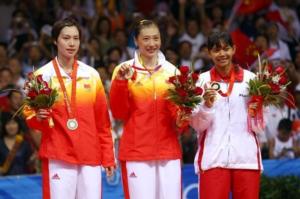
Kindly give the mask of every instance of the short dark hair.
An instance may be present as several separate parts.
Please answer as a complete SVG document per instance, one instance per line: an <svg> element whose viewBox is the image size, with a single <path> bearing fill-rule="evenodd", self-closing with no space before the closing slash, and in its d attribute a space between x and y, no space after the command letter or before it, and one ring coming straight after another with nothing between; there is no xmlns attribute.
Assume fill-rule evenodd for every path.
<svg viewBox="0 0 300 199"><path fill-rule="evenodd" d="M75 26L78 30L79 34L79 38L81 38L81 29L79 24L76 18L72 16L70 16L62 20L57 21L53 26L51 34L52 36L53 41L57 41L59 35L61 31L64 27L68 27Z"/></svg>
<svg viewBox="0 0 300 199"><path fill-rule="evenodd" d="M278 130L282 130L286 132L291 132L292 130L292 122L291 120L287 118L284 118L280 120L278 126Z"/></svg>
<svg viewBox="0 0 300 199"><path fill-rule="evenodd" d="M229 33L227 32L214 32L208 37L207 44L208 50L210 50L214 48L215 46L217 47L221 47L221 43L224 43L232 47L234 45L231 37Z"/></svg>
<svg viewBox="0 0 300 199"><path fill-rule="evenodd" d="M139 21L134 25L133 30L134 37L137 38L139 35L142 29L146 28L147 27L154 26L158 28L159 30L158 24L151 20L142 20L140 21Z"/></svg>

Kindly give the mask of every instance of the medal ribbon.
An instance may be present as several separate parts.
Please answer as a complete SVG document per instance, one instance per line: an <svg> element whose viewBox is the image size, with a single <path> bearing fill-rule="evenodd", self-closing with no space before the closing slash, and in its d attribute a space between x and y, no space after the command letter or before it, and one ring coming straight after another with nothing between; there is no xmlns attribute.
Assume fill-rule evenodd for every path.
<svg viewBox="0 0 300 199"><path fill-rule="evenodd" d="M235 76L233 68L231 71L229 85L228 89L226 93L223 93L220 89L218 92L221 96L226 97L230 96L230 95L232 91L235 79Z"/></svg>
<svg viewBox="0 0 300 199"><path fill-rule="evenodd" d="M61 88L64 96L64 102L66 106L69 118L70 119L76 118L75 117L74 113L76 101L76 84L77 74L78 64L76 59L74 59L72 75L71 73L72 82L71 97L71 103L67 93L66 88L62 78L56 59L53 59L52 61L55 71L56 74Z"/></svg>
<svg viewBox="0 0 300 199"><path fill-rule="evenodd" d="M144 69L141 70L146 70L149 74L150 76L154 73L160 69L161 65L159 65L152 69L147 68L145 65L143 60L139 54L138 60L139 58L139 61L144 68ZM136 67L134 68L141 69L137 67Z"/></svg>

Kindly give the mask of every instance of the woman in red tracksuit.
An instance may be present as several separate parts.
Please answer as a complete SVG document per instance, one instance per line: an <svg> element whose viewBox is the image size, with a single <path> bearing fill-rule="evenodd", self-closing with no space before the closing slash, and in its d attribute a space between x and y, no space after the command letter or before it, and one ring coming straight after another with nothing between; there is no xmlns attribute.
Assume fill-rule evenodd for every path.
<svg viewBox="0 0 300 199"><path fill-rule="evenodd" d="M59 94L58 98L51 109L27 110L25 113L27 121L30 127L42 131L42 137L40 149L40 154L42 161L43 199L60 199L64 198L73 199L97 199L101 198L101 165L105 168L108 175L112 175L115 164L111 128L104 89L97 71L91 67L77 60L76 56L79 49L80 41L80 28L77 22L71 18L67 18L57 22L53 25L52 36L57 49L57 56L48 63L36 71L34 75L42 75L44 81L48 82L51 87L57 89ZM49 127L49 116L53 119L54 127Z"/></svg>
<svg viewBox="0 0 300 199"><path fill-rule="evenodd" d="M134 58L117 66L114 72L110 94L110 102L112 113L115 118L123 121L124 125L124 131L120 141L119 158L121 162L123 185L126 199L181 199L181 151L177 132L175 126L175 120L171 115L172 107L166 98L167 89L171 86L167 83L168 77L173 76L177 68L165 60L164 56L160 51L161 42L160 33L157 25L153 22L149 20L143 20L136 24L134 32L135 38L135 43L138 48Z"/></svg>

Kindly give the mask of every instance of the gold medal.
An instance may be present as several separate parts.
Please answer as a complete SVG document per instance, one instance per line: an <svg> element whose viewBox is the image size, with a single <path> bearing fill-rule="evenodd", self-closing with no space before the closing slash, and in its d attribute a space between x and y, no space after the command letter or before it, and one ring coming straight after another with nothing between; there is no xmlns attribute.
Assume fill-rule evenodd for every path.
<svg viewBox="0 0 300 199"><path fill-rule="evenodd" d="M68 119L67 122L67 128L70 130L76 130L78 127L78 123L76 119Z"/></svg>

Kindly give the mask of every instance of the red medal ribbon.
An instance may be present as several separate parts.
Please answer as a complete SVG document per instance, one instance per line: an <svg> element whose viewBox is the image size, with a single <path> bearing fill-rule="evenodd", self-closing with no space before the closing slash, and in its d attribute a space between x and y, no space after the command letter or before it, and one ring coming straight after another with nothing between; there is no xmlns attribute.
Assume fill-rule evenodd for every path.
<svg viewBox="0 0 300 199"><path fill-rule="evenodd" d="M74 112L75 114L76 98L76 84L77 76L78 64L76 59L74 59L72 75L71 73L72 82L71 97L71 102L69 99L64 82L57 63L56 59L53 59L52 61L60 86L64 96L64 102L66 106L69 118L75 118Z"/></svg>
<svg viewBox="0 0 300 199"><path fill-rule="evenodd" d="M218 92L222 97L226 97L230 96L231 93L234 85L235 79L235 74L233 68L230 73L229 87L228 88L227 92L225 93L222 92L220 88L218 91Z"/></svg>

